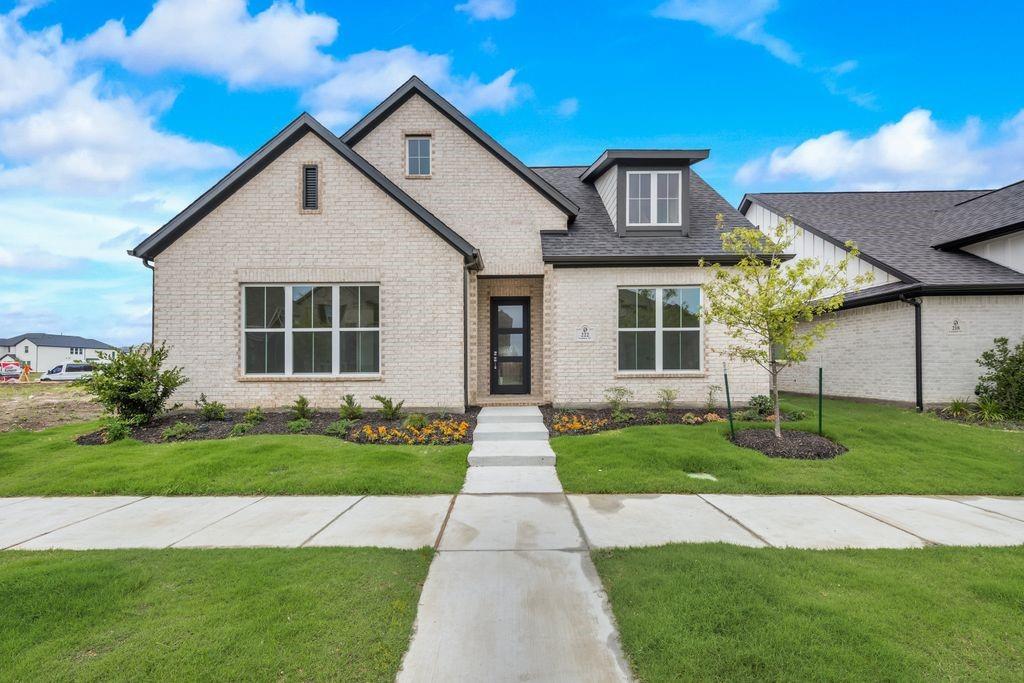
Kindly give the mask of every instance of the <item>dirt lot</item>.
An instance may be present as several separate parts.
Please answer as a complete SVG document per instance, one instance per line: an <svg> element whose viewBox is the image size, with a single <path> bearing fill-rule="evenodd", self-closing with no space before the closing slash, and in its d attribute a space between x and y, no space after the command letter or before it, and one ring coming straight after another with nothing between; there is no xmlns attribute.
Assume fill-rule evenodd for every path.
<svg viewBox="0 0 1024 683"><path fill-rule="evenodd" d="M18 428L37 430L63 424L86 421L98 417L101 413L101 407L93 401L91 397L79 388L72 387L65 383L0 383L0 432Z"/></svg>

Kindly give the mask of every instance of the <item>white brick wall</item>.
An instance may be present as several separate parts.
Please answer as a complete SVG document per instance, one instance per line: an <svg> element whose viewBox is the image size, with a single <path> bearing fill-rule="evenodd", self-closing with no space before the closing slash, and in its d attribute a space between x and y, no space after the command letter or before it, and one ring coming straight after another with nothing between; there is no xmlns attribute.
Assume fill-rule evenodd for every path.
<svg viewBox="0 0 1024 683"><path fill-rule="evenodd" d="M369 395L380 393L407 400L407 406L459 409L464 405L463 364L463 257L315 136L309 133L155 259L155 337L172 345L170 363L182 366L191 381L173 398L189 403L202 392L231 406L282 406L302 393L318 406L337 407L343 394L353 392L364 405L370 405ZM258 281L290 283L380 282L382 379L371 381L290 378L258 379L241 377L240 283ZM321 164L321 212L306 215L299 211L299 182L302 163Z"/></svg>
<svg viewBox="0 0 1024 683"><path fill-rule="evenodd" d="M543 273L540 238L540 230L565 230L567 225L564 213L488 151L418 95L414 95L356 145L355 150L455 231L481 251L485 275L538 275ZM405 136L409 134L430 134L432 139L431 178L407 178L405 172Z"/></svg>
<svg viewBox="0 0 1024 683"><path fill-rule="evenodd" d="M753 395L768 393L768 375L758 366L730 359L723 353L730 341L721 325L704 326L704 372L685 375L671 374L632 376L617 371L617 346L618 286L646 286L699 285L706 276L699 268L551 268L545 282L552 321L548 328L551 358L546 367L550 369L550 381L545 388L554 405L579 406L604 403L604 389L613 386L624 386L634 391L636 402L651 403L656 402L658 390L664 387L677 389L680 404L697 405L703 402L709 385L723 385L723 363L728 363L732 399L740 405ZM593 342L575 342L577 326L590 325L595 337ZM724 404L724 392L719 392L719 400Z"/></svg>

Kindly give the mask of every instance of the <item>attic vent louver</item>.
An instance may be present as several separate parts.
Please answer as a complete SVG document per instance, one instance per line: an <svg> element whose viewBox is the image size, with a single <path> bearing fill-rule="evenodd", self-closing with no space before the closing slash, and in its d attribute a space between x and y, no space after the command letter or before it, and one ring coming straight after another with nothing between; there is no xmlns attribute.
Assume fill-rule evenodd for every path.
<svg viewBox="0 0 1024 683"><path fill-rule="evenodd" d="M319 209L318 200L318 167L315 165L307 165L303 167L303 186L302 207L304 211L315 211Z"/></svg>

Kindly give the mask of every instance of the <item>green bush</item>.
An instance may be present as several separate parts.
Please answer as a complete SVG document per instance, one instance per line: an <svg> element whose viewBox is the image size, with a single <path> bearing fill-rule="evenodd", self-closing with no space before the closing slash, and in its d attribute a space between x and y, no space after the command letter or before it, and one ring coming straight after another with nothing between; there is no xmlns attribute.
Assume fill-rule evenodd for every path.
<svg viewBox="0 0 1024 683"><path fill-rule="evenodd" d="M942 409L942 413L949 417L963 420L971 417L974 412L974 408L969 401L962 399L954 399L949 405Z"/></svg>
<svg viewBox="0 0 1024 683"><path fill-rule="evenodd" d="M604 397L611 409L613 421L618 422L628 421L634 416L626 410L627 402L633 399L634 394L629 388L618 386L606 388L604 392Z"/></svg>
<svg viewBox="0 0 1024 683"><path fill-rule="evenodd" d="M132 426L126 421L116 418L109 418L104 422L103 435L103 443L111 443L131 437Z"/></svg>
<svg viewBox="0 0 1024 683"><path fill-rule="evenodd" d="M229 437L240 437L246 434L251 430L255 423L248 422L244 422L237 423L233 425L229 433Z"/></svg>
<svg viewBox="0 0 1024 683"><path fill-rule="evenodd" d="M705 413L716 413L718 402L717 397L718 393L721 389L721 386L714 384L708 386L704 406Z"/></svg>
<svg viewBox="0 0 1024 683"><path fill-rule="evenodd" d="M175 390L188 381L180 368L161 369L167 358L168 348L163 344L156 348L144 344L111 355L100 353L103 362L96 365L91 375L75 382L94 396L109 414L134 425L146 424L163 411L168 400Z"/></svg>
<svg viewBox="0 0 1024 683"><path fill-rule="evenodd" d="M198 431L196 427L188 422L178 421L173 425L163 430L162 437L163 441L180 440Z"/></svg>
<svg viewBox="0 0 1024 683"><path fill-rule="evenodd" d="M678 391L670 388L663 388L658 390L658 404L662 411L669 411L678 397Z"/></svg>
<svg viewBox="0 0 1024 683"><path fill-rule="evenodd" d="M352 420L357 420L363 418L363 408L356 402L353 394L346 394L343 398L343 403L339 411L339 417L343 419Z"/></svg>
<svg viewBox="0 0 1024 683"><path fill-rule="evenodd" d="M310 420L313 416L313 412L306 397L300 395L290 408L290 411L294 421L303 420Z"/></svg>
<svg viewBox="0 0 1024 683"><path fill-rule="evenodd" d="M977 405L976 417L983 422L1000 422L1006 419L1006 415L1003 411L1000 405L996 400L988 398L980 398Z"/></svg>
<svg viewBox="0 0 1024 683"><path fill-rule="evenodd" d="M404 404L404 400L396 403L390 398L378 394L370 397L381 404L380 414L383 419L390 421L399 419L402 414L401 410Z"/></svg>
<svg viewBox="0 0 1024 683"><path fill-rule="evenodd" d="M253 425L261 423L265 420L265 414L260 406L255 406L246 412L243 418L243 422Z"/></svg>
<svg viewBox="0 0 1024 683"><path fill-rule="evenodd" d="M983 401L989 401L996 406L1005 419L1024 420L1024 339L1011 349L1009 341L1005 336L994 339L995 347L985 351L977 362L987 371L980 377L974 393L979 397L979 410Z"/></svg>
<svg viewBox="0 0 1024 683"><path fill-rule="evenodd" d="M412 413L405 418L403 425L406 428L410 428L421 429L427 426L429 422L427 416L421 413Z"/></svg>
<svg viewBox="0 0 1024 683"><path fill-rule="evenodd" d="M326 435L335 436L341 438L345 438L356 424L355 420L340 418L340 419L332 423L326 428L324 432Z"/></svg>
<svg viewBox="0 0 1024 683"><path fill-rule="evenodd" d="M205 393L201 393L199 399L194 402L202 418L207 421L214 420L223 421L226 417L226 408L223 403L216 401L208 401Z"/></svg>
<svg viewBox="0 0 1024 683"><path fill-rule="evenodd" d="M289 432L295 434L304 432L309 429L312 423L310 419L306 418L297 418L287 423L287 428Z"/></svg>
<svg viewBox="0 0 1024 683"><path fill-rule="evenodd" d="M770 397L765 395L755 395L750 398L747 406L761 416L765 416L774 414L774 403Z"/></svg>
<svg viewBox="0 0 1024 683"><path fill-rule="evenodd" d="M651 424L665 424L671 421L670 415L664 411L651 411L646 414L646 421Z"/></svg>

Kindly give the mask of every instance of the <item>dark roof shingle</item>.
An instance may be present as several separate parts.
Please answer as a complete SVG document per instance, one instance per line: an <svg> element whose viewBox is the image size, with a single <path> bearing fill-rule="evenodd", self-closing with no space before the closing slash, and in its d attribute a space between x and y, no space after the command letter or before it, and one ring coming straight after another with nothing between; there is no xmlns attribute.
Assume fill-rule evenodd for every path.
<svg viewBox="0 0 1024 683"><path fill-rule="evenodd" d="M937 213L936 218L936 239L934 246L942 248L951 248L982 240L995 235L1008 228L1024 228L1024 180L964 201Z"/></svg>
<svg viewBox="0 0 1024 683"><path fill-rule="evenodd" d="M116 350L116 347L94 339L79 336L42 333L27 333L0 340L0 345L12 346L27 338L38 346L49 347L78 347L92 349L101 349Z"/></svg>

